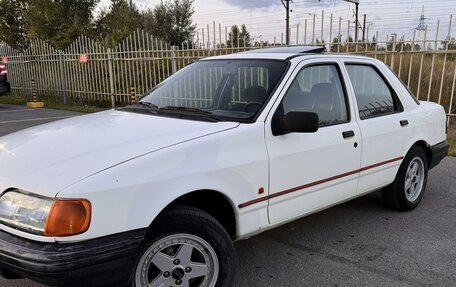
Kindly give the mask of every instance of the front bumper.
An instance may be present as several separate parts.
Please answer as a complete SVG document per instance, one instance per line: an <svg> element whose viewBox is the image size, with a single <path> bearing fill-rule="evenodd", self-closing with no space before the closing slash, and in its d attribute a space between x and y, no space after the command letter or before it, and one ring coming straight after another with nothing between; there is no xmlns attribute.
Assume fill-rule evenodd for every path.
<svg viewBox="0 0 456 287"><path fill-rule="evenodd" d="M430 162L428 164L428 168L431 169L437 166L441 161L443 159L448 155L449 149L449 145L448 141L445 141L431 147L431 153L432 153Z"/></svg>
<svg viewBox="0 0 456 287"><path fill-rule="evenodd" d="M58 243L42 243L29 240L0 231L0 271L2 276L6 278L28 278L49 286L63 286L67 287L78 286L125 286L128 282L138 254L145 238L146 230L141 229L83 242L66 244Z"/></svg>

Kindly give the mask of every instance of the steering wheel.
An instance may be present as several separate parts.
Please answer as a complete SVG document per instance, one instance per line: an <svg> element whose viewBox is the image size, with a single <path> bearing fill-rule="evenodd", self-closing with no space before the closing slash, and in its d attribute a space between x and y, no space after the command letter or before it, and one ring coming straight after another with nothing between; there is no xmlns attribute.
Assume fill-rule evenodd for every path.
<svg viewBox="0 0 456 287"><path fill-rule="evenodd" d="M257 102L251 102L247 103L243 110L245 112L254 113L258 111L261 108L262 104L263 103Z"/></svg>

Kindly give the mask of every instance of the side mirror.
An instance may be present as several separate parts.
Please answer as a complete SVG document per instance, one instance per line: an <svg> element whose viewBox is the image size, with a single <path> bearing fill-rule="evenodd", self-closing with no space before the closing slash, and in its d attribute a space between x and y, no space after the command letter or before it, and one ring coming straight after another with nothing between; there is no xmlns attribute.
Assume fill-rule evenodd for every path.
<svg viewBox="0 0 456 287"><path fill-rule="evenodd" d="M272 123L272 132L274 136L282 135L289 133L315 133L319 128L319 119L318 114L311 112L289 112L284 116L274 116Z"/></svg>

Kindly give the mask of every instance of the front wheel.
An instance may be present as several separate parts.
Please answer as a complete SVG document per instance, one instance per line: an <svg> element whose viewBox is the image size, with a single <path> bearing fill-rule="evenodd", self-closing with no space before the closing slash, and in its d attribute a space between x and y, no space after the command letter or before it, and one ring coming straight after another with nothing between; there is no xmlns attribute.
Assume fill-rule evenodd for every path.
<svg viewBox="0 0 456 287"><path fill-rule="evenodd" d="M141 253L132 277L132 286L139 287L159 287L163 286L194 287L226 287L231 286L234 278L235 258L234 248L228 235L221 225L209 214L199 209L187 207L177 207L164 212L151 227L153 234Z"/></svg>
<svg viewBox="0 0 456 287"><path fill-rule="evenodd" d="M390 185L382 190L382 198L386 205L391 208L402 211L408 211L414 209L420 202L423 196L426 187L428 172L428 168L426 155L423 149L417 146L413 146L408 153L400 167L394 182Z"/></svg>

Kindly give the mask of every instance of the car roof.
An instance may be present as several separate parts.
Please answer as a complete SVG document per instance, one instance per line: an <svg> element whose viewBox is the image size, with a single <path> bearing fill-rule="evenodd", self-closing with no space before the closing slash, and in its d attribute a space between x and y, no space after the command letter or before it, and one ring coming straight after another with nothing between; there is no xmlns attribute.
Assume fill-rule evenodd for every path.
<svg viewBox="0 0 456 287"><path fill-rule="evenodd" d="M346 54L329 53L325 53L325 46L282 46L284 47L279 47L256 49L246 51L242 52L224 55L208 57L202 60L222 60L245 59L266 59L287 60L293 58L299 57L320 55L323 57L331 56L342 57L348 57L354 59L372 59L368 57Z"/></svg>
<svg viewBox="0 0 456 287"><path fill-rule="evenodd" d="M326 50L325 46L286 46L284 47L274 47L266 48L251 50L243 52L243 53L254 54L262 53L275 54L281 53L286 54L295 54L316 53L320 53L325 51Z"/></svg>

